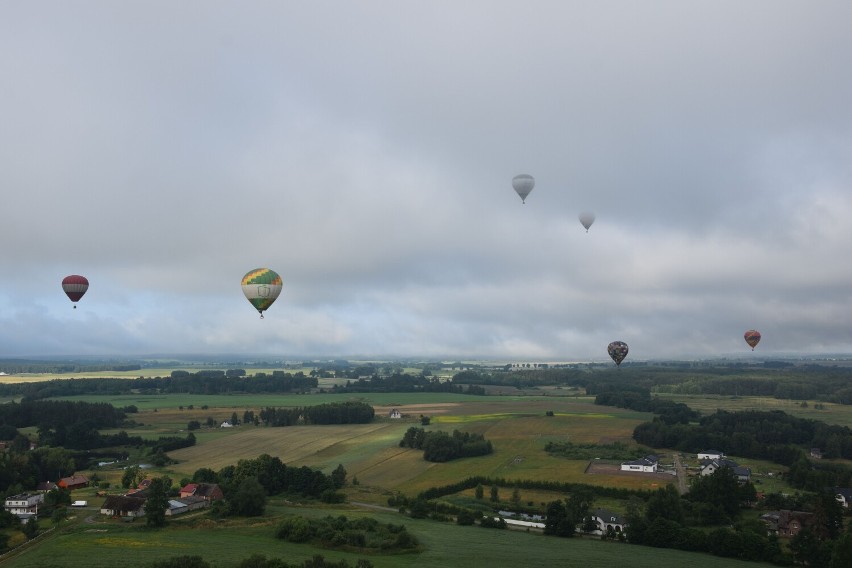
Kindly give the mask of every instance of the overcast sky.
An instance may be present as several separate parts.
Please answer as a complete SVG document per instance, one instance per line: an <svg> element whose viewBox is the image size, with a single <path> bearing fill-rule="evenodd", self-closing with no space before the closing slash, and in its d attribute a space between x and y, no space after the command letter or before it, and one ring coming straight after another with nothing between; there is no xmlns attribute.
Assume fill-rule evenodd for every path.
<svg viewBox="0 0 852 568"><path fill-rule="evenodd" d="M0 0L0 356L138 356L155 353L255 353L283 356L401 356L546 360L605 360L609 341L627 341L632 359L852 353L852 3L846 1L428 1L14 1ZM258 266L280 273L285 289L262 321L241 292L241 277ZM68 273L88 276L91 287L75 311L59 284ZM535 176L536 186L523 205L510 183L521 172ZM754 355L744 342L743 332L754 327L764 335ZM577 217L584 210L598 217L587 234Z"/></svg>

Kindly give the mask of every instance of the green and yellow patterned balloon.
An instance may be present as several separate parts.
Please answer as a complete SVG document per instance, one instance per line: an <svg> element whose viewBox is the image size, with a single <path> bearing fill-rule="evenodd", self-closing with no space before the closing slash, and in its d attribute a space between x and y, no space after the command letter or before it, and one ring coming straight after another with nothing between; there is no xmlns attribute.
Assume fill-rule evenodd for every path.
<svg viewBox="0 0 852 568"><path fill-rule="evenodd" d="M281 277L275 272L267 268L257 268L246 273L242 280L242 289L244 294L251 304L257 309L262 320L263 316L263 311L267 310L274 302L280 294L283 286Z"/></svg>

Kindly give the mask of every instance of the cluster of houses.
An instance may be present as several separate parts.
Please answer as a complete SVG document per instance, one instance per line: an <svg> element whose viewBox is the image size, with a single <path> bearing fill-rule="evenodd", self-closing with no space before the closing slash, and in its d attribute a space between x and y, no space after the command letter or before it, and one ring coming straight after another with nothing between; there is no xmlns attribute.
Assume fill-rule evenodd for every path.
<svg viewBox="0 0 852 568"><path fill-rule="evenodd" d="M169 499L169 505L165 513L168 516L173 516L204 508L210 506L212 502L224 498L223 492L217 484L211 483L189 483L180 489L178 498ZM146 479L140 482L139 486L123 495L116 495L108 496L100 508L100 513L112 517L128 519L134 519L145 515L145 503L147 499L150 480Z"/></svg>
<svg viewBox="0 0 852 568"><path fill-rule="evenodd" d="M738 464L734 461L726 458L723 452L715 450L706 450L697 454L697 458L700 464L700 475L704 476L711 475L720 468L727 467L731 469L738 480L743 483L748 482L751 477L751 470ZM658 473L659 459L657 455L649 455L640 459L631 461L621 462L620 471L646 473Z"/></svg>
<svg viewBox="0 0 852 568"><path fill-rule="evenodd" d="M44 501L45 493L58 488L73 490L89 486L89 480L84 476L76 475L61 479L57 482L41 482L34 491L7 497L4 503L5 510L15 515L24 523L32 519L37 521L39 507ZM179 496L170 500L166 515L172 516L207 507L214 501L225 498L218 484L208 483L189 483L180 489ZM112 517L131 519L144 515L144 507L148 494L148 490L151 480L146 478L140 484L123 495L107 496L100 508L100 513ZM85 506L87 501L74 501L73 506Z"/></svg>

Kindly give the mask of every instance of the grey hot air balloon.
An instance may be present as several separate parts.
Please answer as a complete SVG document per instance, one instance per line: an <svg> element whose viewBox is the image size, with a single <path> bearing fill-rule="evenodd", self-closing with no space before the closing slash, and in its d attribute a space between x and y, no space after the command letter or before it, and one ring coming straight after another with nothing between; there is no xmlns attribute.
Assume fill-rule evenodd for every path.
<svg viewBox="0 0 852 568"><path fill-rule="evenodd" d="M535 182L534 178L530 175L526 174L521 174L514 177L512 182L513 187L524 203L526 198L532 190L534 188Z"/></svg>
<svg viewBox="0 0 852 568"><path fill-rule="evenodd" d="M593 223L595 219L595 214L591 212L584 212L579 215L579 219L581 223L585 228L587 233Z"/></svg>

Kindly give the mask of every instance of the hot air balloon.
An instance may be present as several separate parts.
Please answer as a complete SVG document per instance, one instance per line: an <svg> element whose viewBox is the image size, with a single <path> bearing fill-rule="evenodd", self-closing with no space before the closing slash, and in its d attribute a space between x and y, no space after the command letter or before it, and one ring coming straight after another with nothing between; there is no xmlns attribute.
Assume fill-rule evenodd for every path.
<svg viewBox="0 0 852 568"><path fill-rule="evenodd" d="M593 223L595 219L595 214L590 212L584 212L579 215L579 219L581 223L585 228L587 233Z"/></svg>
<svg viewBox="0 0 852 568"><path fill-rule="evenodd" d="M521 174L514 177L512 182L513 187L524 203L526 198L532 190L534 188L535 182L534 178L530 175L526 174Z"/></svg>
<svg viewBox="0 0 852 568"><path fill-rule="evenodd" d="M744 333L744 338L747 344L752 347L752 351L757 345L761 339L761 334L756 330L749 330Z"/></svg>
<svg viewBox="0 0 852 568"><path fill-rule="evenodd" d="M621 341L614 341L608 345L607 349L608 353L618 367L621 363L628 354L628 345Z"/></svg>
<svg viewBox="0 0 852 568"><path fill-rule="evenodd" d="M89 286L89 282L84 276L76 275L69 275L62 280L62 286L63 290L71 301L75 304L73 307L76 308L76 302L80 300L86 292Z"/></svg>
<svg viewBox="0 0 852 568"><path fill-rule="evenodd" d="M242 290L249 302L257 309L260 314L260 318L263 319L263 311L267 310L274 302L280 294L282 287L282 279L277 273L267 268L257 268L246 273L242 280Z"/></svg>

